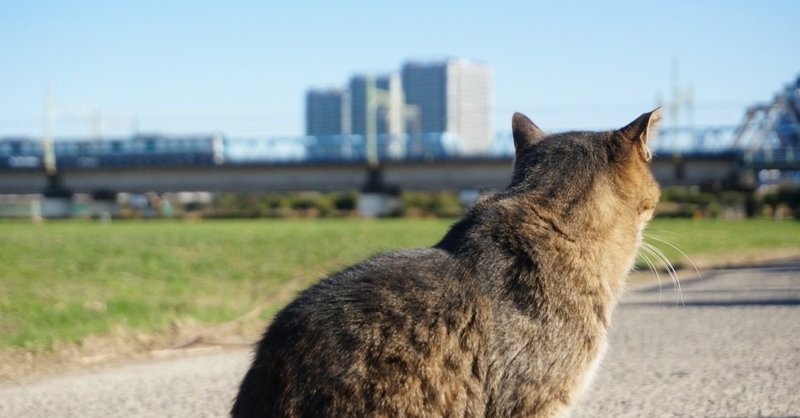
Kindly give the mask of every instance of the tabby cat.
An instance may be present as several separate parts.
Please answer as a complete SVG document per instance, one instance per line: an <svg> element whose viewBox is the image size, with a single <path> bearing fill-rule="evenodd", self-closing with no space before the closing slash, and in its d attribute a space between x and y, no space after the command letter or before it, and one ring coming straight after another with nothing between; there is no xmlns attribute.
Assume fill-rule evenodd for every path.
<svg viewBox="0 0 800 418"><path fill-rule="evenodd" d="M590 379L605 350L610 317L642 239L642 232L659 198L659 189L648 166L651 156L648 144L661 117L658 108L616 131L545 134L527 117L517 112L511 119L516 155L511 183L503 192L482 197L433 248L398 251L374 256L323 280L302 293L277 315L260 342L232 409L233 417L544 417L563 416Z"/></svg>

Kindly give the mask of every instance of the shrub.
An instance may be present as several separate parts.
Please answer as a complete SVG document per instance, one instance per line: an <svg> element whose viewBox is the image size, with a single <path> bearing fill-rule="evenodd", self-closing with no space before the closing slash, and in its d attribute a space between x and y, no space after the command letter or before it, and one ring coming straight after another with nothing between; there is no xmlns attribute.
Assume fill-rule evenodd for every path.
<svg viewBox="0 0 800 418"><path fill-rule="evenodd" d="M401 215L406 216L425 216L448 217L457 217L463 214L464 209L456 193L449 192L429 193L407 192L402 195L403 210Z"/></svg>
<svg viewBox="0 0 800 418"><path fill-rule="evenodd" d="M764 204L770 207L772 213L774 213L782 207L786 207L791 212L794 219L800 219L800 186L792 185L784 185L764 195L763 200Z"/></svg>
<svg viewBox="0 0 800 418"><path fill-rule="evenodd" d="M351 212L357 209L358 194L354 192L347 192L335 194L332 198L333 203L336 210L342 212Z"/></svg>
<svg viewBox="0 0 800 418"><path fill-rule="evenodd" d="M656 216L665 217L675 217L716 218L721 216L727 211L742 214L743 211L749 214L755 211L752 205L748 206L748 199L750 195L742 192L730 191L716 193L702 192L698 187L671 187L662 189L661 199L656 211Z"/></svg>

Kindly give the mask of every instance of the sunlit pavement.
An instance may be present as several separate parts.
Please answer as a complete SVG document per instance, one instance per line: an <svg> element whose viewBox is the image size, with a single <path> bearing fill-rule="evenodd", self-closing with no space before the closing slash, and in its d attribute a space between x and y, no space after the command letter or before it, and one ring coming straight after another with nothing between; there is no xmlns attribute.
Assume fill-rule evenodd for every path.
<svg viewBox="0 0 800 418"><path fill-rule="evenodd" d="M572 416L579 417L800 417L800 262L776 267L708 272L702 275L703 279L683 281L681 297L672 286L640 288L629 293L615 314L609 352L595 381Z"/></svg>
<svg viewBox="0 0 800 418"><path fill-rule="evenodd" d="M615 313L609 351L593 384L573 413L572 417L785 417L800 416L800 263L775 267L709 272L700 280L685 280L682 286L682 302L675 288L664 283L660 290L656 283L630 290ZM249 360L249 350L235 350L216 354L134 364L83 374L72 374L20 385L0 385L0 417L182 417L225 416Z"/></svg>

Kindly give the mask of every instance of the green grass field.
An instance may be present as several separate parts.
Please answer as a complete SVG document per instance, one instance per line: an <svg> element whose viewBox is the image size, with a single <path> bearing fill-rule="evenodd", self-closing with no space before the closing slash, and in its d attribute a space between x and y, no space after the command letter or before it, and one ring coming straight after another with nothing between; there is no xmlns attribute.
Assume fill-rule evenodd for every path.
<svg viewBox="0 0 800 418"><path fill-rule="evenodd" d="M291 279L304 287L328 273L377 252L396 248L432 246L444 233L453 220L396 219L373 221L350 219L314 220L170 221L96 223L87 221L49 222L42 225L0 221L0 348L21 348L29 350L47 350L59 342L77 342L89 335L102 335L117 326L156 333L178 319L187 318L207 324L224 322L241 315L267 300ZM669 240L691 257L711 257L776 249L800 248L800 222L657 220L650 225L649 233ZM651 240L674 262L680 263L682 256L671 247Z"/></svg>

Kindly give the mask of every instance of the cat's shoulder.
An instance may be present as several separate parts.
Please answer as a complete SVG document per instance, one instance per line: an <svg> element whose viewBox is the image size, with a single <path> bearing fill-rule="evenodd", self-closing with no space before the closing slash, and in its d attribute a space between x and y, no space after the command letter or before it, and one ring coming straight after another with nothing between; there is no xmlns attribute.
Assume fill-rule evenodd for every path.
<svg viewBox="0 0 800 418"><path fill-rule="evenodd" d="M352 266L348 267L333 274L320 283L327 290L345 290L352 287L385 287L402 288L408 286L430 286L446 278L455 268L456 262L450 254L438 248L420 248L418 249L406 249L376 254Z"/></svg>
<svg viewBox="0 0 800 418"><path fill-rule="evenodd" d="M363 296L391 293L414 293L423 290L433 290L441 287L443 283L450 281L457 267L456 262L450 254L438 248L420 248L418 249L405 249L375 254L358 263L345 268L331 274L301 293L300 299L320 301L324 299L330 301L337 299L371 301Z"/></svg>

